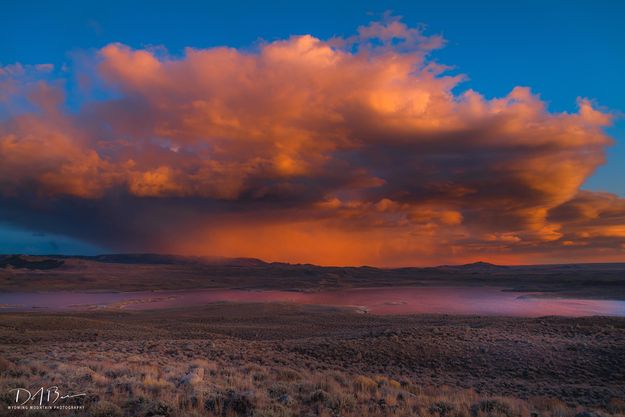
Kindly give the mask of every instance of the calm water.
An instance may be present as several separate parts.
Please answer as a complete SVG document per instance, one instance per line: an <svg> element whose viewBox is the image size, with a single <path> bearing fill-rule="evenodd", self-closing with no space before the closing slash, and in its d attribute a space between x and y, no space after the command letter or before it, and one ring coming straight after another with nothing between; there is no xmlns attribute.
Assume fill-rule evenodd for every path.
<svg viewBox="0 0 625 417"><path fill-rule="evenodd" d="M206 290L106 293L55 292L51 293L0 293L0 311L50 311L75 310L115 309L138 310L193 306L216 302L279 302L354 307L361 311L376 314L411 314L426 313L528 316L528 317L549 315L578 316L600 315L625 316L625 301L548 298L537 298L531 293L507 292L494 288L413 287L409 288L375 288L349 289L309 293L284 291Z"/></svg>

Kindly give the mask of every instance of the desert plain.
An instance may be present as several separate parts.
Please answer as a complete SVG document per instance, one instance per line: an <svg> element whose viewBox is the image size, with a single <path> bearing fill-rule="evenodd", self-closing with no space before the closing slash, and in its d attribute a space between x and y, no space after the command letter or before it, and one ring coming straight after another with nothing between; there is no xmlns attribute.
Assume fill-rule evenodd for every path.
<svg viewBox="0 0 625 417"><path fill-rule="evenodd" d="M42 416L46 415L114 417L250 416L547 417L625 416L625 319L620 314L568 316L534 314L530 317L490 314L376 314L355 306L285 302L217 301L199 305L177 305L157 309L144 299L141 309L125 302L54 309L20 308L5 303L0 314L0 359L1 415ZM153 291L157 300L159 291L229 289L259 292L274 290L309 293L359 288L497 287L509 292L534 292L536 297L621 301L625 299L625 264L613 264L506 267L481 263L433 268L378 269L369 267L347 268L267 263L252 259L203 259L148 255L114 255L94 258L5 256L0 259L0 288L1 294ZM22 388L19 404L31 394L26 409L15 409L17 389ZM52 395L68 396L50 404L46 394L53 386ZM41 404L36 392L41 386L45 395Z"/></svg>

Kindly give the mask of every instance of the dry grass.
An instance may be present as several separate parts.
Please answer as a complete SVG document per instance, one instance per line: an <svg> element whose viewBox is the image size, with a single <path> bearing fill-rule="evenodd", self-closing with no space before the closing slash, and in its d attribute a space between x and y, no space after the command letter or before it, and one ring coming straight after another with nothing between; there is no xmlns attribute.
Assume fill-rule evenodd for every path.
<svg viewBox="0 0 625 417"><path fill-rule="evenodd" d="M376 317L316 308L281 305L231 305L225 304L196 309L129 313L111 312L65 314L0 314L0 415L46 416L147 417L217 416L280 417L294 416L361 417L374 416L423 417L571 417L588 410L607 416L625 416L625 319L572 319L550 318L532 319L436 316ZM85 409L77 412L12 412L5 408L15 400L8 393L9 388L49 386L58 385L64 394L86 392Z"/></svg>
<svg viewBox="0 0 625 417"><path fill-rule="evenodd" d="M223 360L212 361L199 359L188 362L156 363L152 354L130 356L127 362L112 362L105 358L84 359L73 365L28 359L13 363L2 361L4 368L0 385L5 387L61 385L65 391L86 392L85 410L73 414L77 416L112 417L195 416L217 417L251 416L258 417L324 416L361 417L371 416L476 417L530 417L536 414L542 417L575 417L583 408L569 406L554 398L532 398L524 400L507 397L493 397L481 395L472 390L447 387L427 387L416 384L410 379L394 379L384 375L359 375L329 370L325 372L311 372L301 369L261 366L254 364L235 366ZM624 404L622 400L614 399L609 410L600 410L603 415L623 415ZM2 398L3 410L14 400L5 394ZM27 412L21 415L38 415Z"/></svg>

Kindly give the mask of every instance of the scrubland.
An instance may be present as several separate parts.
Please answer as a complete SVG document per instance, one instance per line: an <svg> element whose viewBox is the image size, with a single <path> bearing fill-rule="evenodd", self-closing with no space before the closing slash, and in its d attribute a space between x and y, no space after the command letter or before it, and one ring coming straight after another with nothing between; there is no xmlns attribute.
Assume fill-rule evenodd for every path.
<svg viewBox="0 0 625 417"><path fill-rule="evenodd" d="M625 415L625 319L613 318L565 318L547 317L535 319L492 317L414 316L396 317L362 315L348 310L281 304L214 304L199 308L134 312L105 311L58 314L40 313L0 313L0 379L2 410L7 415L48 415L153 417L158 416L286 416L509 417L581 417ZM58 386L62 393L84 393L88 395L64 402L85 405L84 411L7 411L14 398L7 391L14 387Z"/></svg>

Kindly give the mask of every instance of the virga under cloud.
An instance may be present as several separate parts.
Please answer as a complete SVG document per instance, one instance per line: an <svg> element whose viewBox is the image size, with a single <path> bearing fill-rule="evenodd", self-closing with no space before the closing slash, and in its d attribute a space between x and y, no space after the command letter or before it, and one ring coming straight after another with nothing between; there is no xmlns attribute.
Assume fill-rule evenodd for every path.
<svg viewBox="0 0 625 417"><path fill-rule="evenodd" d="M604 150L612 141L603 131L612 119L586 99L578 99L578 113L550 113L541 98L525 87L516 87L505 97L488 100L473 90L455 93L464 77L447 75L447 68L428 58L433 50L442 47L445 41L392 18L360 28L353 38L323 40L307 35L261 44L253 52L229 48L187 49L182 56L170 56L161 49L134 49L121 44L108 44L89 58L96 73L71 75L104 85L109 98L84 100L79 110L68 110L62 81L49 79L49 66L0 69L1 100L9 111L0 125L0 190L5 218L23 226L65 233L117 249L236 256L256 256L272 260L341 264L364 263L386 265L464 261L478 258L504 262L526 262L624 259L625 253L625 200L611 194L580 191L581 184L604 160Z"/></svg>

